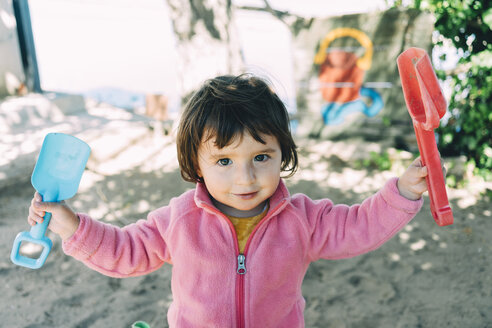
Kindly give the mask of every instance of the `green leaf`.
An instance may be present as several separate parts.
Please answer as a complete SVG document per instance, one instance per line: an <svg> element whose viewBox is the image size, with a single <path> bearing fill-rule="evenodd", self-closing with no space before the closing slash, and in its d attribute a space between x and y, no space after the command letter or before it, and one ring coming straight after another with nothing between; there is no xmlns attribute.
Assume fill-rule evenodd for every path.
<svg viewBox="0 0 492 328"><path fill-rule="evenodd" d="M477 54L471 56L470 58L473 65L480 67L484 67L488 68L492 67L492 50L484 50Z"/></svg>
<svg viewBox="0 0 492 328"><path fill-rule="evenodd" d="M492 29L492 8L489 8L487 11L482 14L482 18L484 22L488 25L489 29Z"/></svg>

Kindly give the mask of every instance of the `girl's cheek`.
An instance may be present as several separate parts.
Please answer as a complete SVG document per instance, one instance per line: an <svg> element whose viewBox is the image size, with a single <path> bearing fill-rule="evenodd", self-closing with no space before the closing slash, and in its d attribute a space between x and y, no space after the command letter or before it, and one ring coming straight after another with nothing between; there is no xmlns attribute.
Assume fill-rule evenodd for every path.
<svg viewBox="0 0 492 328"><path fill-rule="evenodd" d="M230 173L229 170L228 170L223 167L218 167L216 168L215 168L210 172L213 176L215 180L223 180L227 178Z"/></svg>

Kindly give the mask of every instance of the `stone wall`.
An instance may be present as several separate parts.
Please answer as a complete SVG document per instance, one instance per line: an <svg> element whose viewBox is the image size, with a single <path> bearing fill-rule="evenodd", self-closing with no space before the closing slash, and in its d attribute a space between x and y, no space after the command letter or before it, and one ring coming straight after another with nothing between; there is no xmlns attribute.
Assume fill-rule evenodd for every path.
<svg viewBox="0 0 492 328"><path fill-rule="evenodd" d="M319 19L314 19L310 27L302 30L294 37L295 67L296 80L298 88L297 97L300 123L297 133L327 139L338 139L356 136L369 140L380 140L384 138L393 138L396 145L403 144L413 137L413 127L405 104L396 62L397 56L409 47L418 47L430 51L433 28L433 16L414 10L399 10L393 9L383 12L349 15ZM339 102L322 96L321 87L331 84L320 81L321 66L315 63L316 54L332 54L338 52L353 53L358 63L352 66L360 66L358 74L362 76L362 88L379 96L377 100L383 107L369 116L358 109L372 106L375 100L362 95L358 101L363 101L348 109L344 114L342 104L348 103L343 99ZM331 41L324 51L322 48L324 40ZM341 115L328 114L335 107ZM341 89L347 84L331 83ZM372 50L372 56L367 56L367 52ZM328 79L334 75L328 72ZM346 56L348 61L351 56Z"/></svg>

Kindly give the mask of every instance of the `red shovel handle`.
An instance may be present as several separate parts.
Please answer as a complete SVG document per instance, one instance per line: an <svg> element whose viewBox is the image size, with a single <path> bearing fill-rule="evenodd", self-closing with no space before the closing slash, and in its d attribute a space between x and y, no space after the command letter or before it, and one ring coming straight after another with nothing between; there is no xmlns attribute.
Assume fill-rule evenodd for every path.
<svg viewBox="0 0 492 328"><path fill-rule="evenodd" d="M426 179L430 201L431 212L437 224L440 226L452 225L453 221L453 214L448 202L443 172L433 130L430 131L423 129L422 125L418 123L414 123L414 127L421 156L422 164L426 166L428 174Z"/></svg>

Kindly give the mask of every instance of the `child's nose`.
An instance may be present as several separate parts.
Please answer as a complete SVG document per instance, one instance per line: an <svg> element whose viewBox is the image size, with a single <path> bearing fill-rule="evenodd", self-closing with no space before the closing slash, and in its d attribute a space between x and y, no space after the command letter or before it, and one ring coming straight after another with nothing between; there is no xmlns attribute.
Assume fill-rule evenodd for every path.
<svg viewBox="0 0 492 328"><path fill-rule="evenodd" d="M236 184L243 185L248 185L254 182L255 180L255 172L254 167L250 164L246 164L239 166L239 167L236 173Z"/></svg>

